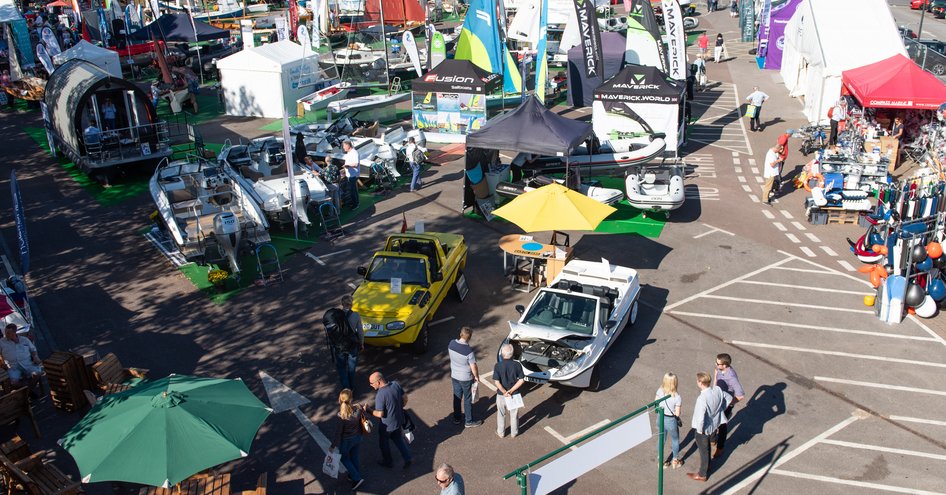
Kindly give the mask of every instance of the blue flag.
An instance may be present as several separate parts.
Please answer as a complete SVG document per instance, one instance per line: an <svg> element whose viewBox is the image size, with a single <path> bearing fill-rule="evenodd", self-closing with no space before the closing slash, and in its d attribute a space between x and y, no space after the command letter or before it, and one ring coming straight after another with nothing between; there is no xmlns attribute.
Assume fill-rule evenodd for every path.
<svg viewBox="0 0 946 495"><path fill-rule="evenodd" d="M25 214L16 176L15 170L11 170L11 175L10 179L15 221L20 255L20 267L23 275L27 274L29 267L29 248L27 235Z"/></svg>

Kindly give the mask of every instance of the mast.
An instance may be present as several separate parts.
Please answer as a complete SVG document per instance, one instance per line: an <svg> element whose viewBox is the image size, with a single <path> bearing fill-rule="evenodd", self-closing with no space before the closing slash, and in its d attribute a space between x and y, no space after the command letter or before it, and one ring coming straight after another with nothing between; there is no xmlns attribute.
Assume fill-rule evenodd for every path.
<svg viewBox="0 0 946 495"><path fill-rule="evenodd" d="M391 96L390 73L388 50L385 29L385 25L383 4L383 0L379 0L379 11L381 19L381 34L383 47L385 66L386 85L388 90L388 95Z"/></svg>

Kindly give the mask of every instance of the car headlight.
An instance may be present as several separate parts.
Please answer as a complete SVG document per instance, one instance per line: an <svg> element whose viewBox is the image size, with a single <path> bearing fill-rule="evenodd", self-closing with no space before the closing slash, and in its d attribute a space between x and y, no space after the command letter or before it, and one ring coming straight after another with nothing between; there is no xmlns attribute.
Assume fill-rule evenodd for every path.
<svg viewBox="0 0 946 495"><path fill-rule="evenodd" d="M388 330L402 330L406 327L406 323L403 321L393 321L386 324L385 327Z"/></svg>
<svg viewBox="0 0 946 495"><path fill-rule="evenodd" d="M568 362L556 371L553 375L553 377L560 377L568 375L573 373L579 369L585 359L584 354L574 360Z"/></svg>

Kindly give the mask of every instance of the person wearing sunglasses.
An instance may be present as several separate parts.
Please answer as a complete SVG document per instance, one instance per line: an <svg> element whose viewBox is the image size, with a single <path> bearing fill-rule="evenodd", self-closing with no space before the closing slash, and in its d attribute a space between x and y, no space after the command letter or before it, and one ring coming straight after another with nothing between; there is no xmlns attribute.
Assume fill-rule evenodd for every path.
<svg viewBox="0 0 946 495"><path fill-rule="evenodd" d="M442 463L435 473L437 483L441 490L440 495L465 495L464 482L460 474L455 472L452 466L446 463Z"/></svg>

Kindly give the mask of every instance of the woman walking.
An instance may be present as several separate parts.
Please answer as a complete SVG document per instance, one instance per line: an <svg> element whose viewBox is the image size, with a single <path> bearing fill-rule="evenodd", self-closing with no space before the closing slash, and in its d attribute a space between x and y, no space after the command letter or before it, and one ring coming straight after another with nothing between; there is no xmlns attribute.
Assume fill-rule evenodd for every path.
<svg viewBox="0 0 946 495"><path fill-rule="evenodd" d="M717 64L721 60L724 49L724 40L722 34L718 33L715 41L714 54L714 60Z"/></svg>
<svg viewBox="0 0 946 495"><path fill-rule="evenodd" d="M679 457L680 443L679 418L681 413L682 397L677 393L678 381L677 376L672 373L668 373L664 375L661 387L657 389L655 400L659 399L667 395L671 396L660 404L663 412L658 420L664 421L664 428L665 434L670 436L671 442L671 450L672 456L669 460L663 461L664 468L669 467L676 469L685 464Z"/></svg>
<svg viewBox="0 0 946 495"><path fill-rule="evenodd" d="M346 388L341 391L338 398L339 408L335 435L331 445L330 450L338 447L341 458L341 462L345 467L352 482L352 490L359 488L364 482L360 469L359 453L362 433L361 426L364 411L359 407L352 407L352 391Z"/></svg>
<svg viewBox="0 0 946 495"><path fill-rule="evenodd" d="M730 6L730 16L733 18L738 17L738 0L732 0Z"/></svg>

